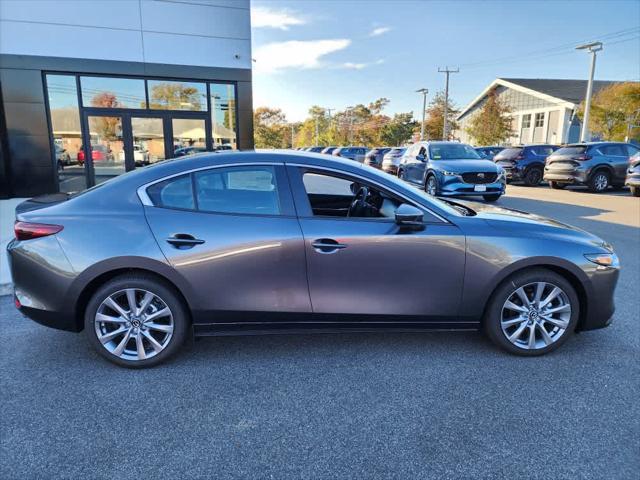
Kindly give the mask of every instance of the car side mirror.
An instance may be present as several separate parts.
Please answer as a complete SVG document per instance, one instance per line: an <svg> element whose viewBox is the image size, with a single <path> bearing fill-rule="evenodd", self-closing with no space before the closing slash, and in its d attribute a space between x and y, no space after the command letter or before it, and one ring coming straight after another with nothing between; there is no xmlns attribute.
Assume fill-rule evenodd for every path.
<svg viewBox="0 0 640 480"><path fill-rule="evenodd" d="M402 204L396 209L395 216L395 221L398 226L410 230L422 230L425 228L424 221L424 215L423 211L414 206L407 204Z"/></svg>
<svg viewBox="0 0 640 480"><path fill-rule="evenodd" d="M417 161L425 162L426 158L425 155L421 154L416 155L416 157Z"/></svg>

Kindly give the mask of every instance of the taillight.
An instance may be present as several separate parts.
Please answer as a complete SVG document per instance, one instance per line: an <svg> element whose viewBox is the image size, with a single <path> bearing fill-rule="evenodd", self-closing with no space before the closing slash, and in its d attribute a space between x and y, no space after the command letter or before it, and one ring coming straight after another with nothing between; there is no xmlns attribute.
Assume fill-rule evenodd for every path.
<svg viewBox="0 0 640 480"><path fill-rule="evenodd" d="M574 160L583 161L587 161L592 159L593 158L589 155L583 155L575 157L574 156Z"/></svg>
<svg viewBox="0 0 640 480"><path fill-rule="evenodd" d="M50 224L31 223L27 222L17 221L14 225L15 238L20 241L33 239L47 236L55 234L63 230L63 226Z"/></svg>

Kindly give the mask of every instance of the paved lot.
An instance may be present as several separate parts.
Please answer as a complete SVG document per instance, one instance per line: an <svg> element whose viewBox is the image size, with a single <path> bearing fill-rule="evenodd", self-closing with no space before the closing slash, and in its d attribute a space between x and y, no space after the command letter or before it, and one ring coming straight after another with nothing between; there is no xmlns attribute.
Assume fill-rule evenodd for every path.
<svg viewBox="0 0 640 480"><path fill-rule="evenodd" d="M90 350L81 336L47 329L17 316L8 297L0 298L0 360L1 478L6 479L41 478L402 478L636 478L640 467L639 359L640 201L625 194L604 195L512 187L500 204L539 213L588 229L613 243L624 266L617 294L618 309L612 328L580 334L555 353L544 358L522 359L497 351L478 333L284 336L203 339L188 347L178 358L162 367L146 371L123 370L106 363Z"/></svg>

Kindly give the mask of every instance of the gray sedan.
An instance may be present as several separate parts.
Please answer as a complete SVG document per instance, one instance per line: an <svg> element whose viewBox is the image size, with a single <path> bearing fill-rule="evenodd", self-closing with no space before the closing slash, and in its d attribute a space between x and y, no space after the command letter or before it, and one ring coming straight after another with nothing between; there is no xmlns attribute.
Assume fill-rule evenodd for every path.
<svg viewBox="0 0 640 480"><path fill-rule="evenodd" d="M100 354L117 364L132 367L152 366L172 356L189 335L218 335L292 332L451 329L483 329L497 345L516 355L540 355L556 349L576 331L607 327L614 311L613 293L619 274L618 259L609 244L589 233L542 217L478 204L436 199L391 176L361 164L317 154L272 151L206 154L163 162L130 172L75 196L57 195L19 205L14 239L8 246L17 309L43 325L84 334Z"/></svg>

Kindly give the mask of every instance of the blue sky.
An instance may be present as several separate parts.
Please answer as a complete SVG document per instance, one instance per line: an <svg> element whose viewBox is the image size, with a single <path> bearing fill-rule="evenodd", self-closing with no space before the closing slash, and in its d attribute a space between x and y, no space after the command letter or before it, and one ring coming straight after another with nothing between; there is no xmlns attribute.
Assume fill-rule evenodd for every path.
<svg viewBox="0 0 640 480"><path fill-rule="evenodd" d="M460 67L460 73L451 75L450 97L462 108L497 77L546 78L586 78L588 73L588 54L573 50L573 46L585 41L602 39L605 45L598 57L596 80L640 80L640 0L565 1L493 0L482 1L352 0L252 0L254 76L254 107L265 106L281 108L290 120L303 120L311 104L337 109L383 97L391 99L385 113L413 111L417 116L421 100L415 89L426 86L431 94L444 88L444 75L437 72L438 67Z"/></svg>

